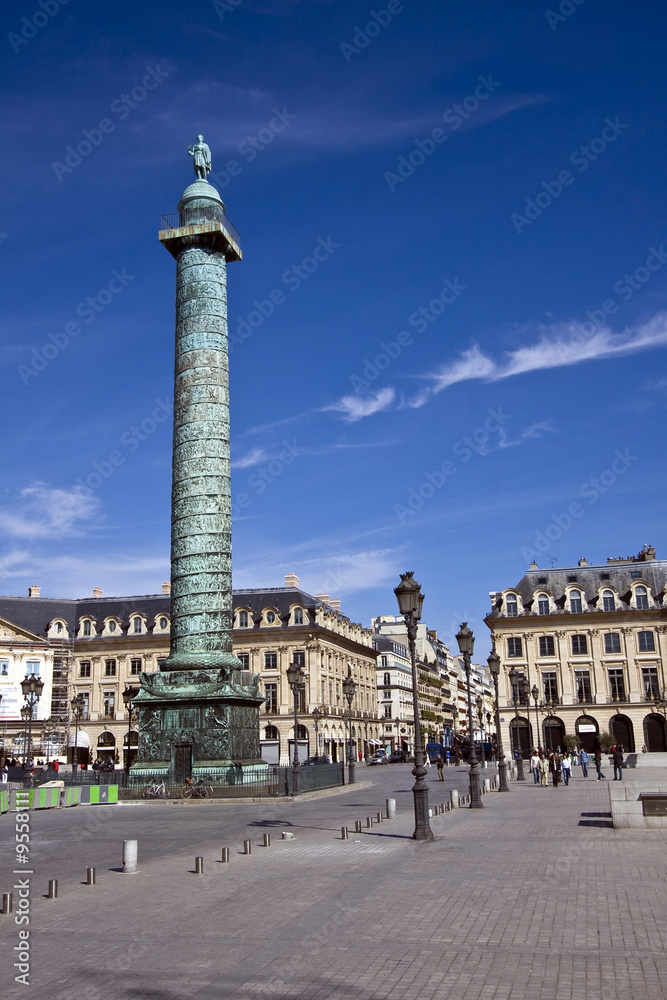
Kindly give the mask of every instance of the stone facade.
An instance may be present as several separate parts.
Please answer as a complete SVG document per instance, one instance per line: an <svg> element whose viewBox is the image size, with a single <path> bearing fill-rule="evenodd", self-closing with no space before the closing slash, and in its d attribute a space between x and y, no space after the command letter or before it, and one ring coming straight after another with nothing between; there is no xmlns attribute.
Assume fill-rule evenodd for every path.
<svg viewBox="0 0 667 1000"><path fill-rule="evenodd" d="M655 550L648 546L634 557L608 559L605 565L589 565L583 557L576 567L542 570L534 563L516 586L491 594L492 612L485 620L502 663L499 684L501 727L506 749L514 745L515 715L508 675L513 666L537 689L537 709L533 697L519 708L522 748L538 744L548 747L561 745L565 733L590 750L605 733L629 751L663 752L667 749L665 659L667 652L667 561L656 559Z"/></svg>

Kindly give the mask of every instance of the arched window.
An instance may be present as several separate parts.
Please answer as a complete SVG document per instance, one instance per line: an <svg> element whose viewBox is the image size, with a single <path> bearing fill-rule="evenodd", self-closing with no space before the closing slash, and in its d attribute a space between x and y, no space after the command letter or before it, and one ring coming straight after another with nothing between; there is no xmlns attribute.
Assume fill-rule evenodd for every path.
<svg viewBox="0 0 667 1000"><path fill-rule="evenodd" d="M385 672L384 674L384 678L383 682L385 686L389 686L391 682L390 678L390 674L389 672Z"/></svg>
<svg viewBox="0 0 667 1000"><path fill-rule="evenodd" d="M603 611L607 612L615 610L615 601L613 592L610 590L605 590L602 595L603 601Z"/></svg>
<svg viewBox="0 0 667 1000"><path fill-rule="evenodd" d="M239 612L239 627L244 628L248 627L248 612L243 610Z"/></svg>
<svg viewBox="0 0 667 1000"><path fill-rule="evenodd" d="M117 627L117 623L113 620L108 621L108 631L111 633L115 632Z"/></svg>
<svg viewBox="0 0 667 1000"><path fill-rule="evenodd" d="M538 594L538 614L543 615L549 614L549 597L545 594Z"/></svg>
<svg viewBox="0 0 667 1000"><path fill-rule="evenodd" d="M570 613L581 613L582 609L581 592L577 590L571 590L570 593Z"/></svg>
<svg viewBox="0 0 667 1000"><path fill-rule="evenodd" d="M512 594L509 594L506 599L506 612L508 617L514 617L518 615L518 605L516 595Z"/></svg>
<svg viewBox="0 0 667 1000"><path fill-rule="evenodd" d="M169 623L167 618L163 616L159 618L158 625L160 629L165 630L168 628Z"/></svg>
<svg viewBox="0 0 667 1000"><path fill-rule="evenodd" d="M297 739L300 741L308 741L308 732L307 728L303 725L299 724L297 730Z"/></svg>
<svg viewBox="0 0 667 1000"><path fill-rule="evenodd" d="M641 610L648 610L648 600L646 587L638 586L635 590L636 609Z"/></svg>
<svg viewBox="0 0 667 1000"><path fill-rule="evenodd" d="M83 636L91 636L91 620L84 620L83 625L82 632Z"/></svg>
<svg viewBox="0 0 667 1000"><path fill-rule="evenodd" d="M142 621L141 617L136 616L133 620L133 630L135 634L142 632Z"/></svg>
<svg viewBox="0 0 667 1000"><path fill-rule="evenodd" d="M264 738L268 740L279 740L279 732L277 727L272 725L266 725L264 733Z"/></svg>
<svg viewBox="0 0 667 1000"><path fill-rule="evenodd" d="M294 625L303 625L303 610L300 608L296 608L294 611Z"/></svg>
<svg viewBox="0 0 667 1000"><path fill-rule="evenodd" d="M266 615L266 620L268 624L272 624L276 621L276 616L274 612L273 611L269 611Z"/></svg>

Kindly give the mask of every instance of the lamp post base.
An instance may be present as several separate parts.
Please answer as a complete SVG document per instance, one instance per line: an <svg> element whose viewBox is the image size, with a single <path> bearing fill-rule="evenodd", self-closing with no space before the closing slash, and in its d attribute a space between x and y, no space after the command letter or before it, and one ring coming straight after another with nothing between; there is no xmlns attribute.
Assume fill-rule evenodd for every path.
<svg viewBox="0 0 667 1000"><path fill-rule="evenodd" d="M470 798L470 808L483 808L481 793L481 776L478 763L476 762L470 768L469 778Z"/></svg>
<svg viewBox="0 0 667 1000"><path fill-rule="evenodd" d="M293 790L293 795L299 795L301 792L301 780L300 764L294 764L292 769L293 773Z"/></svg>
<svg viewBox="0 0 667 1000"><path fill-rule="evenodd" d="M524 772L524 763L523 758L520 754L516 761L517 765L517 781L524 781L526 780Z"/></svg>
<svg viewBox="0 0 667 1000"><path fill-rule="evenodd" d="M422 777L418 776L413 789L414 808L415 818L415 830L413 834L413 839L418 840L434 840L434 835L429 823L429 795L428 788ZM413 773L418 769L415 766Z"/></svg>
<svg viewBox="0 0 667 1000"><path fill-rule="evenodd" d="M498 762L499 790L501 792L509 792L510 790L507 779L507 764L504 759Z"/></svg>
<svg viewBox="0 0 667 1000"><path fill-rule="evenodd" d="M348 767L348 784L352 784L356 783L356 767L355 762L351 760Z"/></svg>

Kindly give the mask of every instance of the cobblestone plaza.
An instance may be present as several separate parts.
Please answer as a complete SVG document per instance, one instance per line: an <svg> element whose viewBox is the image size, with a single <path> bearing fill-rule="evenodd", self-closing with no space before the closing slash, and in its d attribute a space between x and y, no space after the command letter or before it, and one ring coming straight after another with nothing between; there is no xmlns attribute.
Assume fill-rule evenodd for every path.
<svg viewBox="0 0 667 1000"><path fill-rule="evenodd" d="M214 802L135 804L31 814L32 889L30 997L53 1000L178 1000L182 998L324 998L372 1000L446 997L464 1000L548 1000L642 1000L666 995L664 855L667 830L612 830L607 783L575 777L569 787L547 788L511 781L511 794L488 793L482 810L459 809L434 818L435 842L414 844L410 766L360 769L364 783L335 794L300 802L224 804ZM432 807L448 800L450 788L467 789L467 770L450 768L443 784L429 774ZM3 816L3 892L13 884L10 848L14 826L12 813ZM667 780L665 769L625 771L626 787L646 788ZM120 873L122 840L137 837L140 869L134 876ZM366 829L365 819L383 809L387 795L397 800L398 818ZM5 959L17 942L17 926L4 914L0 925ZM9 998L26 995L6 961L1 994ZM364 832L342 840L339 827L363 820ZM59 899L45 899L49 878L59 878ZM97 885L85 886L85 867L96 866ZM204 856L204 874L194 874L196 855ZM220 863L221 847L230 847L230 864ZM252 840L252 855L242 853L245 838ZM264 832L271 832L271 847L262 847ZM280 840L282 830L295 834L292 840Z"/></svg>

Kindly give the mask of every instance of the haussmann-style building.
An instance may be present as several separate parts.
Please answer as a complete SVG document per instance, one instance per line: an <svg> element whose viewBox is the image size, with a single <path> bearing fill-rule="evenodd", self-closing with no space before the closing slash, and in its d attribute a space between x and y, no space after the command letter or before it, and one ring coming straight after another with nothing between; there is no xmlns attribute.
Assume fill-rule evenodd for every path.
<svg viewBox="0 0 667 1000"><path fill-rule="evenodd" d="M590 751L604 732L630 752L667 752L665 661L667 653L667 560L657 560L655 550L647 545L637 556L610 558L604 565L590 565L583 557L575 567L540 569L534 562L516 586L491 593L492 610L485 620L501 662L499 690L502 735L506 748L521 745L524 755L532 746L561 747L566 733ZM527 678L530 692L526 700L519 692L516 709L509 676L514 667L520 679Z"/></svg>

